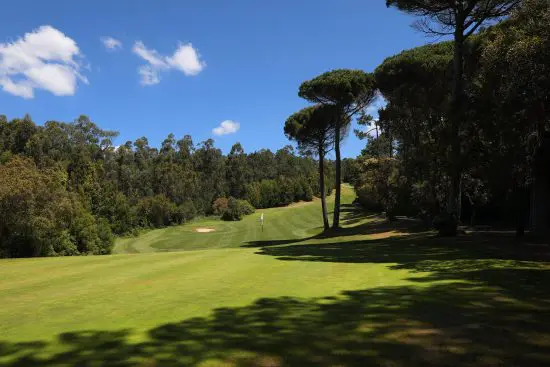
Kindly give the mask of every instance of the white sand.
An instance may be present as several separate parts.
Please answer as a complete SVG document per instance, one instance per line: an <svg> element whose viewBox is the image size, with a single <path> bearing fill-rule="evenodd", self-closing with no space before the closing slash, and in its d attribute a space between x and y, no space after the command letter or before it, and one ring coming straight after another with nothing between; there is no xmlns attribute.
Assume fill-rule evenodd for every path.
<svg viewBox="0 0 550 367"><path fill-rule="evenodd" d="M200 227L198 228L194 228L194 231L200 233L208 233L213 232L216 230L212 228L204 228Z"/></svg>

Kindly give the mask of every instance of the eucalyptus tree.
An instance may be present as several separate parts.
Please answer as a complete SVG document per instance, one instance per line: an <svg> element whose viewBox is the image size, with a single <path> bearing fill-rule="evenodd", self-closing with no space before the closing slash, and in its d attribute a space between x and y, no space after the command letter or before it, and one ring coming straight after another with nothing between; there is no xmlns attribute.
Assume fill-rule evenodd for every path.
<svg viewBox="0 0 550 367"><path fill-rule="evenodd" d="M299 96L309 101L317 104L334 106L336 110L334 145L336 170L335 181L335 204L333 222L333 228L339 228L341 187L341 160L340 145L341 141L344 136L341 136L342 128L349 124L353 116L373 102L376 96L376 92L375 79L372 75L360 70L339 69L327 72L311 80L302 83L299 89Z"/></svg>

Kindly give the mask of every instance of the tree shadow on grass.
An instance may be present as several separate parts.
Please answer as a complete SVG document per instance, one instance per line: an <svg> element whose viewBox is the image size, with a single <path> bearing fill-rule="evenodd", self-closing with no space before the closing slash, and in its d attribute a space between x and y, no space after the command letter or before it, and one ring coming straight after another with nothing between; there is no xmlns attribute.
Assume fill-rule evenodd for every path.
<svg viewBox="0 0 550 367"><path fill-rule="evenodd" d="M444 365L485 366L550 366L550 256L548 246L519 243L513 236L497 235L475 235L446 239L430 237L422 233L407 236L372 240L309 244L296 244L261 248L260 253L283 260L364 263L383 263L392 269L408 269L416 286L390 287L346 291L335 297L302 299L289 297L260 299L248 306L216 309L209 317L188 319L180 322L164 324L149 330L145 341L133 343L131 330L75 332L60 334L56 349L44 342L18 343L0 342L0 366L214 366L222 365L237 366L440 366Z"/></svg>
<svg viewBox="0 0 550 367"><path fill-rule="evenodd" d="M381 239L337 241L310 243L261 247L258 253L285 261L308 261L387 264L390 269L408 269L416 286L388 287L346 291L335 297L301 299L288 297L260 299L248 306L216 309L209 317L187 319L180 322L164 324L149 330L145 342L132 342L132 330L71 332L59 335L57 344L53 345L40 341L25 343L0 342L0 366L210 366L444 366L549 366L550 359L550 251L547 245L525 243L505 234L470 235L444 239L418 233Z"/></svg>
<svg viewBox="0 0 550 367"><path fill-rule="evenodd" d="M370 239L348 240L344 237L335 242L308 243L273 247L262 247L257 254L274 256L282 260L363 263L397 263L400 268L414 269L428 262L450 265L449 261L494 259L499 260L539 261L544 262L550 261L550 247L545 244L537 244L525 242L507 233L491 234L476 234L464 235L453 238L442 238L422 232L421 233L376 239ZM380 231L388 232L391 227Z"/></svg>
<svg viewBox="0 0 550 367"><path fill-rule="evenodd" d="M49 346L44 343L17 343L1 342L0 347L1 366L166 366L366 366L370 365L391 366L431 366L454 365L483 366L492 365L527 366L548 365L550 361L550 305L545 298L530 297L529 301L510 298L496 288L457 282L450 284L421 287L393 287L346 291L336 297L305 299L284 297L259 300L245 307L215 309L210 317L191 319L159 326L149 331L147 341L130 343L130 331L94 331L65 333L58 337L64 351L46 355L42 354ZM512 269L501 269L499 277L518 278L523 276ZM550 278L546 272L543 281L548 284ZM546 293L543 288L535 292Z"/></svg>
<svg viewBox="0 0 550 367"><path fill-rule="evenodd" d="M345 227L323 231L320 226L319 233L313 236L302 238L276 239L272 240L262 240L245 242L241 247L250 248L278 246L283 245L302 243L307 241L318 240L325 240L338 237L339 238L362 235L377 235L393 233L408 234L413 234L424 233L429 230L423 222L415 219L403 217L395 221L390 222L377 215L368 215L362 212L359 222L363 222L368 218L368 222L357 225L351 225L344 221Z"/></svg>

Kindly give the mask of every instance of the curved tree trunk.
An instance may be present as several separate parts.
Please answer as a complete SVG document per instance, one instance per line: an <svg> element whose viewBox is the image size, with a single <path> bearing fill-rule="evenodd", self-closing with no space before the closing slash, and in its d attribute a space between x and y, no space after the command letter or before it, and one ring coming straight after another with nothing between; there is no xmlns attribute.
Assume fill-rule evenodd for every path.
<svg viewBox="0 0 550 367"><path fill-rule="evenodd" d="M333 228L336 229L339 227L340 211L341 184L340 145L340 132L342 116L340 115L337 120L335 128L335 158L336 162L335 173L335 200L333 218Z"/></svg>
<svg viewBox="0 0 550 367"><path fill-rule="evenodd" d="M329 225L327 209L326 200L325 180L324 173L324 153L321 148L319 151L319 181L321 196L322 210L324 230L326 231L330 228Z"/></svg>

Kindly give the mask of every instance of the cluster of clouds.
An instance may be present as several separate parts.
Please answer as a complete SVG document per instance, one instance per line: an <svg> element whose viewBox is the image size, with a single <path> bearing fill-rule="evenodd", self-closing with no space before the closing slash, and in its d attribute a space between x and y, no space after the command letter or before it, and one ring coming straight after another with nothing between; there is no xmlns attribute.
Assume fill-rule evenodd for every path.
<svg viewBox="0 0 550 367"><path fill-rule="evenodd" d="M0 42L0 87L4 92L27 99L34 99L35 89L46 90L56 96L70 96L75 94L79 82L89 84L88 80L81 72L89 68L81 51L75 41L57 29L49 25L44 25L25 34L14 41ZM170 55L163 55L154 49L148 47L141 41L135 41L131 51L145 62L137 69L141 85L146 86L159 84L162 75L172 70L181 72L186 76L195 76L205 69L206 64L199 53L191 43L180 43ZM236 133L240 127L240 123L230 120L225 120L217 127L212 130L213 135L220 136ZM123 42L110 36L104 36L99 39L107 51L114 52L123 50Z"/></svg>
<svg viewBox="0 0 550 367"><path fill-rule="evenodd" d="M187 76L193 76L198 74L206 67L206 63L202 61L198 52L191 43L179 45L172 55L166 56L159 54L156 50L147 48L142 41L136 41L133 47L132 51L147 63L139 67L138 72L141 78L141 85L152 85L160 83L160 73L171 69L181 71Z"/></svg>
<svg viewBox="0 0 550 367"><path fill-rule="evenodd" d="M89 68L84 62L84 57L77 44L74 40L52 26L45 25L25 34L14 41L0 43L0 87L6 92L27 99L33 98L36 89L45 90L57 96L75 95L78 82L89 84L88 79L83 75L82 70ZM180 44L171 55L163 56L153 49L147 48L142 41L136 41L133 46L132 51L146 63L138 68L138 73L142 86L159 84L161 74L170 70L182 71L186 76L193 76L199 74L206 66L197 50L190 44ZM106 49L112 52L123 50L122 41L106 35L100 39Z"/></svg>
<svg viewBox="0 0 550 367"><path fill-rule="evenodd" d="M168 56L162 55L154 49L149 48L141 41L136 41L132 48L132 52L145 61L145 64L138 68L138 73L140 77L140 83L145 86L158 84L160 81L160 74L170 70L175 70L183 72L187 76L194 76L200 73L206 67L206 63L202 60L199 52L195 49L191 43L183 44L179 44L173 54ZM116 51L122 49L122 42L112 37L102 37L101 40L105 48L110 51Z"/></svg>
<svg viewBox="0 0 550 367"><path fill-rule="evenodd" d="M27 99L33 98L35 89L42 89L48 91L57 96L74 95L78 80L88 85L88 79L81 74L83 57L75 41L51 26L43 26L26 34L14 42L0 43L0 85L5 92Z"/></svg>

